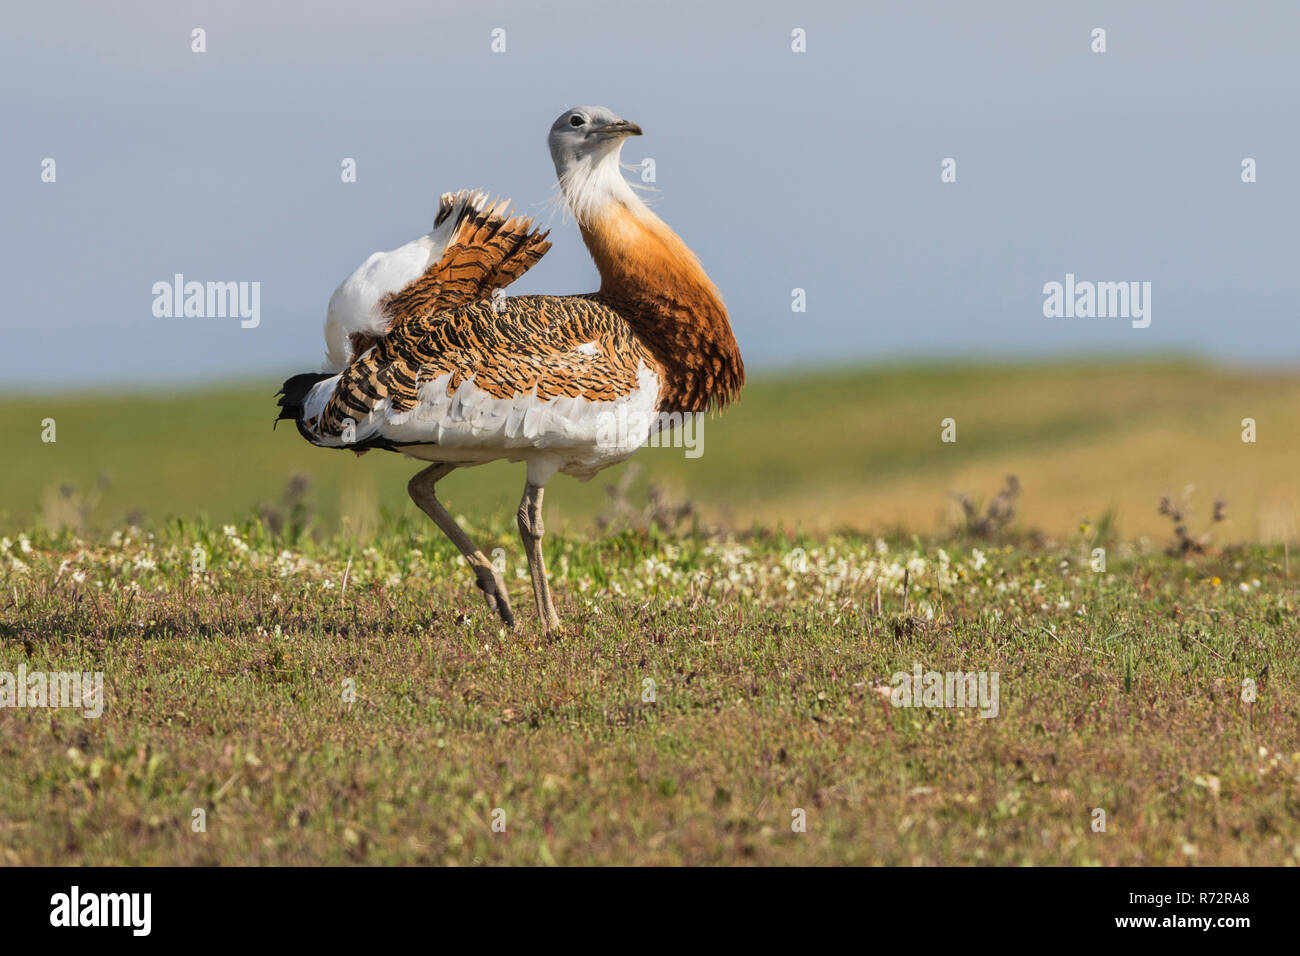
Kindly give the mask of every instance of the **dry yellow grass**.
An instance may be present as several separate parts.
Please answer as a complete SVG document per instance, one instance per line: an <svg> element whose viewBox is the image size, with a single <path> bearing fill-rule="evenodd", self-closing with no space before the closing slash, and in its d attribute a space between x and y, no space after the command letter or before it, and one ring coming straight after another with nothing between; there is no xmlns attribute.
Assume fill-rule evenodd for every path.
<svg viewBox="0 0 1300 956"><path fill-rule="evenodd" d="M799 525L808 530L896 526L915 531L929 531L960 520L956 491L987 501L1013 473L1023 485L1017 511L1023 524L1059 536L1073 533L1086 518L1094 522L1110 511L1125 536L1168 537L1171 524L1157 509L1163 495L1190 501L1192 531L1208 525L1216 497L1227 501L1227 520L1215 529L1225 539L1271 542L1295 540L1299 499L1295 479L1300 433L1300 380L1289 375L1212 371L1194 366L1164 365L1089 369L1081 367L1040 374L1030 368L956 383L954 388L919 388L878 410L854 406L855 417L841 413L817 430L822 439L806 441L808 480L787 489L728 500L704 511L715 518L751 515L764 524ZM842 465L820 471L819 454L831 442L879 457L849 480ZM940 441L940 421L955 418L958 440L948 445ZM1242 441L1244 418L1256 420L1257 442ZM911 460L904 466L892 460L902 453ZM690 494L689 480L674 487Z"/></svg>

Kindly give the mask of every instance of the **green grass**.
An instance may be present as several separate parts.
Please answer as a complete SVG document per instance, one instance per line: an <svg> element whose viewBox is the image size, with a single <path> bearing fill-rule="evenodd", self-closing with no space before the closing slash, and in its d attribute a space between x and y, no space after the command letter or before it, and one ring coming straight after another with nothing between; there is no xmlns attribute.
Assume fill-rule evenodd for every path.
<svg viewBox="0 0 1300 956"><path fill-rule="evenodd" d="M1293 864L1300 861L1300 668L1294 650L1295 592L1282 548L1250 545L1183 561L1144 547L1112 546L1105 574L1091 571L1085 537L1044 548L936 539L678 535L627 530L601 539L551 534L546 545L565 633L551 641L539 635L512 528L497 520L481 536L484 549L503 548L521 630L506 634L480 603L468 572L428 524L391 519L370 544L186 521L93 543L44 532L0 542L0 669L103 671L107 706L98 720L73 709L0 709L0 860L7 863L866 864ZM886 695L892 674L923 668L999 673L999 715L985 720L968 710L893 707ZM1257 680L1258 700L1243 702L1243 679ZM1092 830L1095 809L1106 811L1106 832ZM806 832L791 831L794 811L806 813ZM194 810L205 812L206 832L194 832ZM206 570L191 570L197 545Z"/></svg>
<svg viewBox="0 0 1300 956"><path fill-rule="evenodd" d="M941 530L953 520L952 491L988 498L1013 471L1024 487L1019 510L1025 523L1059 537L1108 512L1124 537L1165 534L1167 522L1155 511L1158 500L1192 485L1202 521L1216 495L1228 499L1229 537L1262 542L1296 540L1295 446L1300 437L1300 375L1216 369L1189 362L1088 362L1033 365L896 367L754 378L737 406L705 422L703 456L687 460L681 449L644 449L631 465L641 470L632 490L660 484L673 499L692 501L708 523L743 530L755 524L820 531L900 526L919 531ZM0 400L0 446L6 449L6 467L0 471L0 534L43 524L103 533L126 522L154 526L171 516L205 516L218 524L246 518L260 506L278 506L292 476L309 475L316 527L365 535L391 514L416 515L403 486L418 465L392 454L376 452L361 456L312 448L288 426L272 431L275 381L168 395L72 395ZM513 512L522 490L522 468L496 464L451 475L441 487L453 510L476 519ZM548 486L547 526L587 531L607 503L601 486L619 479L615 468L585 486L563 477ZM940 421L957 420L957 443L940 442ZM1256 419L1259 442L1241 442L1241 420ZM56 420L57 442L41 442L42 420Z"/></svg>

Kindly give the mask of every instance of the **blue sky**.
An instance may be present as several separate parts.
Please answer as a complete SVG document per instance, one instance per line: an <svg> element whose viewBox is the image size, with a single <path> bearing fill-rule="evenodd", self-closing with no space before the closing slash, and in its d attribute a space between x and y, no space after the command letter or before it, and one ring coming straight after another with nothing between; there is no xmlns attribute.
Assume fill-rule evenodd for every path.
<svg viewBox="0 0 1300 956"><path fill-rule="evenodd" d="M0 157L0 245L7 298L0 389L39 390L110 384L144 387L266 377L319 367L325 306L334 287L373 250L391 248L429 229L438 193L475 186L508 196L555 227L553 251L511 291L561 293L593 290L597 278L573 225L552 212L553 174L544 136L563 108L600 103L641 124L647 135L627 142L624 160L655 159L654 209L693 246L722 290L750 370L923 358L1190 352L1237 363L1300 362L1300 295L1296 284L1300 78L1300 5L1292 3L548 3L379 2L360 8L304 3L33 3L9 9L0 54L5 135ZM1044 318L1042 286L1070 273L1082 280L1151 282L1152 325L1141 330L1120 319ZM244 330L236 319L155 318L151 287L178 272L193 280L261 282L261 325ZM1090 52L1092 28L1107 30L1107 53ZM957 183L939 182L944 157L957 160ZM207 53L191 53L192 28L207 30ZM1258 182L1241 183L1242 158L1256 159ZM357 160L358 182L340 182L343 158ZM791 289L806 289L807 312L791 312ZM807 53L790 51L793 28L807 31ZM44 158L56 159L57 182L40 181ZM506 53L491 52L491 31L506 30Z"/></svg>

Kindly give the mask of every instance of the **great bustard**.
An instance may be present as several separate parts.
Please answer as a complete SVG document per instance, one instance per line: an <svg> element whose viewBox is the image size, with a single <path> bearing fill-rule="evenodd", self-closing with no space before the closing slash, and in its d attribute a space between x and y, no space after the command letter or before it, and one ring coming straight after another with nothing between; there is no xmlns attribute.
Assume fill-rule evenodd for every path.
<svg viewBox="0 0 1300 956"><path fill-rule="evenodd" d="M631 457L667 416L721 409L736 398L744 382L743 365L720 294L684 242L638 198L619 170L622 143L641 129L600 106L568 110L553 123L548 140L560 187L602 278L599 292L584 295L496 297L497 293L538 261L551 245L528 218L510 215L508 202L489 202L485 193L465 191L443 195L432 232L390 253L375 253L332 295L326 325L327 359L323 373L298 374L283 384L280 419L294 419L301 434L315 445L357 451L381 448L433 463L410 480L408 493L464 554L489 605L512 628L515 620L502 577L437 498L434 485L452 470L502 459L527 462L527 476L517 518L540 618L548 634L559 628L543 562L542 488L557 472L588 480L600 470Z"/></svg>

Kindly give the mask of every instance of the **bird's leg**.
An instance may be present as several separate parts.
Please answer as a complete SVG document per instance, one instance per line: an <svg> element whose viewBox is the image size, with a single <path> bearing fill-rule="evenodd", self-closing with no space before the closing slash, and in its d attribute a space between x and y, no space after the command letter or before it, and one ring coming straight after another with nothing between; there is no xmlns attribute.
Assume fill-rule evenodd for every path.
<svg viewBox="0 0 1300 956"><path fill-rule="evenodd" d="M414 475L408 484L408 492L415 503L430 517L461 552L475 573L477 587L483 591L487 605L500 616L507 627L514 628L514 618L505 585L498 571L461 528L435 495L435 483L456 468L454 464L438 463Z"/></svg>
<svg viewBox="0 0 1300 956"><path fill-rule="evenodd" d="M544 528L542 516L543 488L527 481L518 511L518 524L529 566L539 617L546 632L552 634L559 630L560 622L552 601L543 554L542 543Z"/></svg>

